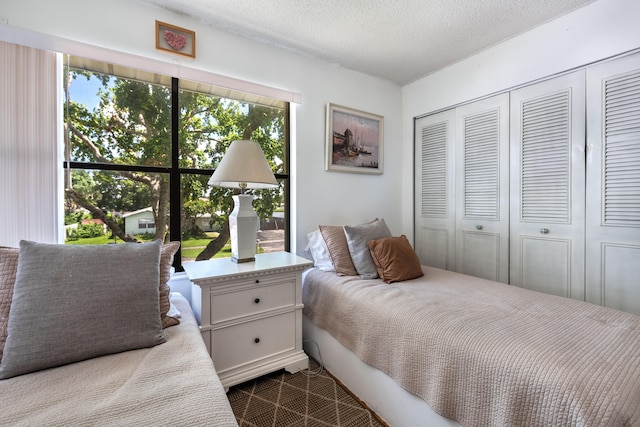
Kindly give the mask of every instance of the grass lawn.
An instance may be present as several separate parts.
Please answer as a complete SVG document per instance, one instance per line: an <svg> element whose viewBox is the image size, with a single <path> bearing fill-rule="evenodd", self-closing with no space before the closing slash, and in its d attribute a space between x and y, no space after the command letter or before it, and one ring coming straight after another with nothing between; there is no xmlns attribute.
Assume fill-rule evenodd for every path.
<svg viewBox="0 0 640 427"><path fill-rule="evenodd" d="M75 245L101 244L114 243L114 239L108 236L104 235L104 236L95 237L91 238L81 238L77 240L71 241L66 240L64 244ZM124 241L116 237L116 243L124 243Z"/></svg>
<svg viewBox="0 0 640 427"><path fill-rule="evenodd" d="M203 247L193 248L183 245L181 252L183 258L194 259L196 258L198 254L202 251ZM213 258L230 257L231 255L231 248L228 243L222 250L215 254Z"/></svg>
<svg viewBox="0 0 640 427"><path fill-rule="evenodd" d="M181 242L181 253L183 258L191 259L195 259L202 250L214 238L218 236L218 233L207 233L208 238L198 239L188 239ZM106 235L92 238L83 238L73 241L66 241L65 244L76 245L101 244L112 244L114 243L114 239ZM215 255L214 258L229 257L231 256L231 250L230 243L227 243L224 248ZM140 240L148 241L153 240L150 238L145 238L142 236L135 236ZM115 243L125 243L122 239L116 238Z"/></svg>

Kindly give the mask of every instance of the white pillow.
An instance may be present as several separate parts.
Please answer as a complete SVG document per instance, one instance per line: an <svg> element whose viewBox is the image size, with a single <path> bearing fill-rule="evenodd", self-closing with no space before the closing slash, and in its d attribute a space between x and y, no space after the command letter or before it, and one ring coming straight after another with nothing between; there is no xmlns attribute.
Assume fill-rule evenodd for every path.
<svg viewBox="0 0 640 427"><path fill-rule="evenodd" d="M309 251L313 259L315 267L316 267L322 271L333 272L335 271L326 243L319 229L318 229L307 234L308 244L305 250Z"/></svg>
<svg viewBox="0 0 640 427"><path fill-rule="evenodd" d="M167 316L175 318L179 318L181 317L181 313L180 312L174 304L170 298L170 307L167 313ZM174 297L182 296L179 292L172 292L170 297Z"/></svg>

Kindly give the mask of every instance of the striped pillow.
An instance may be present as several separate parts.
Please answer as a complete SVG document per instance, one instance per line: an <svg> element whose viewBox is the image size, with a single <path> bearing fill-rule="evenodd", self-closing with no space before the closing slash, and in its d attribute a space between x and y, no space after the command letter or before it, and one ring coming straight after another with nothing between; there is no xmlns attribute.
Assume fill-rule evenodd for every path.
<svg viewBox="0 0 640 427"><path fill-rule="evenodd" d="M19 250L18 248L0 247L0 361L1 363L5 343L7 336L8 321L17 269Z"/></svg>
<svg viewBox="0 0 640 427"><path fill-rule="evenodd" d="M334 226L320 225L319 228L328 250L334 267L336 272L339 276L354 276L358 275L351 258L344 230L342 226Z"/></svg>

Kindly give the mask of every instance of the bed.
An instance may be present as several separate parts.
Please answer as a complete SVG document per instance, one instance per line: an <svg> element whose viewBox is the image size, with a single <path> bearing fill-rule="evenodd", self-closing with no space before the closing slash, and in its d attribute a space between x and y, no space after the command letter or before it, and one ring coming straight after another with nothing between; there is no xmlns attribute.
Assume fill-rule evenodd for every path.
<svg viewBox="0 0 640 427"><path fill-rule="evenodd" d="M440 269L421 266L423 277L389 283L379 279L362 279L359 275L345 276L315 268L306 271L303 278L303 333L306 352L319 361L393 427L422 425L437 426L629 426L640 425L640 316L571 299L549 295Z"/></svg>
<svg viewBox="0 0 640 427"><path fill-rule="evenodd" d="M180 243L162 244L158 241L152 243L78 246L47 244L22 241L19 248L0 248L0 400L0 426L162 426L193 425L238 426L230 405L202 339L200 331L188 301L180 293L171 293L168 284L173 256Z"/></svg>

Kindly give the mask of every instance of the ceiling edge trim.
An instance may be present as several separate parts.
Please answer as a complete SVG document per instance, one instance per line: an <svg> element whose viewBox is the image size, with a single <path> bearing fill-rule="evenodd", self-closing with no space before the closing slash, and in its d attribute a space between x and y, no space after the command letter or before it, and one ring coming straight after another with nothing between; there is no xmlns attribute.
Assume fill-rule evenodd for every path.
<svg viewBox="0 0 640 427"><path fill-rule="evenodd" d="M23 45L31 47L74 55L140 69L146 71L164 74L175 77L188 79L205 83L269 97L292 103L302 104L302 95L298 93L210 72L176 63L172 63L105 48L78 41L51 35L9 25L0 25L0 41Z"/></svg>

